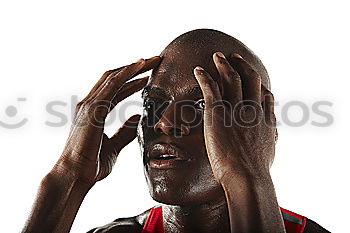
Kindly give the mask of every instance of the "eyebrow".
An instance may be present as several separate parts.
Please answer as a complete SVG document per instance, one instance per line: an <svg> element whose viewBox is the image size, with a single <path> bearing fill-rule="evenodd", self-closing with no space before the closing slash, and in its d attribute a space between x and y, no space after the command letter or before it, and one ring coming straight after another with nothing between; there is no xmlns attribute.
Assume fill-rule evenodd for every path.
<svg viewBox="0 0 350 233"><path fill-rule="evenodd" d="M142 94L142 98L144 98L149 95L152 94L154 94L161 97L168 98L170 95L171 94L167 91L159 87L155 86L147 86L143 89ZM186 88L180 92L182 93L180 94L191 96L198 96L202 95L202 91L200 87L199 86L195 86L190 88Z"/></svg>

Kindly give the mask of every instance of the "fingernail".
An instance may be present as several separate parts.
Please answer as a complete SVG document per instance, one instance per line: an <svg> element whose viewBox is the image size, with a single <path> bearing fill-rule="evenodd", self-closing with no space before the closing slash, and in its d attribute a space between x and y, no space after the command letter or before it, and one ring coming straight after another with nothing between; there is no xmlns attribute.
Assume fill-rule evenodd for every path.
<svg viewBox="0 0 350 233"><path fill-rule="evenodd" d="M243 57L237 53L233 53L233 55L231 56L238 58L243 59Z"/></svg>
<svg viewBox="0 0 350 233"><path fill-rule="evenodd" d="M162 59L162 57L158 56L154 56L146 60L156 59L159 60L157 59Z"/></svg>
<svg viewBox="0 0 350 233"><path fill-rule="evenodd" d="M225 59L225 58L224 54L220 52L216 52L216 55L221 58Z"/></svg>
<svg viewBox="0 0 350 233"><path fill-rule="evenodd" d="M141 63L141 64L146 61L142 58L140 59L135 63Z"/></svg>
<svg viewBox="0 0 350 233"><path fill-rule="evenodd" d="M198 66L194 69L197 71L203 71L204 69L202 67Z"/></svg>

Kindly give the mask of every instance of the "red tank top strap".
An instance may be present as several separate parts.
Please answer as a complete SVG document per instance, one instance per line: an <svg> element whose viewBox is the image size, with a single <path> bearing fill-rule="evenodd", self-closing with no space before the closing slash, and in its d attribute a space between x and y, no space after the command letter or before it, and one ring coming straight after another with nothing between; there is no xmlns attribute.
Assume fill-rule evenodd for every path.
<svg viewBox="0 0 350 233"><path fill-rule="evenodd" d="M281 213L284 221L285 227L287 233L303 233L306 225L306 221L307 219L306 217L293 212L288 210L281 207L280 206Z"/></svg>
<svg viewBox="0 0 350 233"><path fill-rule="evenodd" d="M143 228L142 233L164 233L163 219L162 212L162 206L160 205L153 207L150 211L149 215L145 223Z"/></svg>
<svg viewBox="0 0 350 233"><path fill-rule="evenodd" d="M305 228L307 218L304 216L300 215L288 210L281 207L280 208L281 212L284 222L286 230L287 233L303 233ZM162 212L162 207L163 206L159 205L152 208L143 228L142 233L164 233L163 219Z"/></svg>

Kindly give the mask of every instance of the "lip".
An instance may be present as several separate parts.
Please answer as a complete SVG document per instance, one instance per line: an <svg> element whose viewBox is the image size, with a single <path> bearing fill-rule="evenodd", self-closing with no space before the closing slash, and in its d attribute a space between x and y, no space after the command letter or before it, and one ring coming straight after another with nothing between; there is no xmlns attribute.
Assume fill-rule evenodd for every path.
<svg viewBox="0 0 350 233"><path fill-rule="evenodd" d="M150 151L149 152L149 159L148 164L150 168L162 169L166 169L179 168L185 166L190 160L183 151L182 151L177 147L171 144L165 143L157 143L152 146ZM172 158L166 159L162 159L161 156L164 155L168 155L172 156Z"/></svg>

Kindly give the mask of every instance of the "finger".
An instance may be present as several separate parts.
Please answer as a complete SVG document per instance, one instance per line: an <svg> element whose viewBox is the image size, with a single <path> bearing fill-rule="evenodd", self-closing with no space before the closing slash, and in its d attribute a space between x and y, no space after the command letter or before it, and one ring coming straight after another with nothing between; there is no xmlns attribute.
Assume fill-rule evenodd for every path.
<svg viewBox="0 0 350 233"><path fill-rule="evenodd" d="M202 68L198 66L194 69L194 71L195 77L198 82L203 94L204 102L204 116L203 114L204 123L209 126L214 124L213 123L214 117L214 112L219 109L214 106L218 104L218 103L222 104L222 99L219 87L216 81L214 81L212 77ZM206 138L207 134L205 134ZM206 131L206 126L205 129Z"/></svg>
<svg viewBox="0 0 350 233"><path fill-rule="evenodd" d="M265 123L269 126L274 128L275 126L276 128L276 119L274 111L274 106L275 102L274 101L274 97L272 93L268 90L266 90L264 96L264 105L263 103L264 113Z"/></svg>
<svg viewBox="0 0 350 233"><path fill-rule="evenodd" d="M155 57L152 59L148 60L147 64L144 59L141 59L137 62L123 69L114 76L110 77L105 81L104 85L101 89L99 94L100 96L96 98L97 100L110 101L113 99L117 92L125 82L129 80L138 74L149 70L159 65L160 61L160 57Z"/></svg>
<svg viewBox="0 0 350 233"><path fill-rule="evenodd" d="M110 102L114 97L119 90L124 84L125 82L129 80L139 72L143 67L145 63L145 59L140 59L138 62L134 63L129 66L126 67L116 74L111 76L106 79L98 93L94 99L98 101Z"/></svg>
<svg viewBox="0 0 350 233"><path fill-rule="evenodd" d="M126 68L128 66L124 66L117 69L110 70L105 72L86 97L83 100L83 102L89 100L87 99L92 99L97 95L108 77L117 75L120 71ZM161 60L161 57L159 56L155 56L151 58L145 60L145 63L143 67L130 78L132 78L140 74L158 66ZM132 63L134 64L130 64L129 66L136 64L137 63Z"/></svg>
<svg viewBox="0 0 350 233"><path fill-rule="evenodd" d="M133 115L125 122L121 128L119 128L117 132L111 137L110 141L113 146L115 153L117 154L128 144L137 136L137 126L139 122L141 116L139 115Z"/></svg>
<svg viewBox="0 0 350 233"><path fill-rule="evenodd" d="M261 93L264 93L265 96L266 91L269 91L269 89L265 87L265 86L262 82L261 85ZM265 100L263 95L262 97L262 101L264 101Z"/></svg>
<svg viewBox="0 0 350 233"><path fill-rule="evenodd" d="M155 56L151 58L145 60L145 64L143 68L138 72L135 74L138 75L147 71L156 67L160 64L161 60L161 57L159 56Z"/></svg>
<svg viewBox="0 0 350 233"><path fill-rule="evenodd" d="M110 75L104 82L98 90L98 94L94 94L85 102L90 104L87 105L92 107L93 114L93 124L97 124L99 125L103 124L105 119L111 108L113 108L112 104L112 100L116 94L123 85L129 79L137 72L142 68L145 62L144 59L140 59L139 61L131 65L127 66L120 71L115 75Z"/></svg>
<svg viewBox="0 0 350 233"><path fill-rule="evenodd" d="M220 52L217 52L213 54L213 56L214 62L218 71L224 82L224 92L223 99L227 100L233 106L238 103L242 100L242 88L241 79L238 73L237 73L226 59L224 55Z"/></svg>
<svg viewBox="0 0 350 233"><path fill-rule="evenodd" d="M125 83L115 96L111 103L111 107L110 107L109 111L112 111L114 107L118 103L120 102L129 96L140 90L144 87L145 87L148 81L149 77L150 76L146 76L146 77L130 81L130 82Z"/></svg>
<svg viewBox="0 0 350 233"><path fill-rule="evenodd" d="M96 92L103 82L105 81L107 77L113 73L116 73L120 71L122 69L126 67L124 65L123 67L119 67L121 68L106 71L94 86L90 91L89 94L81 101L85 101Z"/></svg>
<svg viewBox="0 0 350 233"><path fill-rule="evenodd" d="M222 101L222 99L219 87L216 81L215 82L211 76L202 68L202 67L198 66L194 69L194 73L196 80L197 80L202 91L205 103L205 109L208 108L212 108L215 102Z"/></svg>
<svg viewBox="0 0 350 233"><path fill-rule="evenodd" d="M242 84L242 88L243 100L253 101L260 104L261 102L261 79L259 74L254 70L250 64L246 61L238 54L234 53L230 58L230 64L232 64L233 68L238 72L241 78Z"/></svg>

